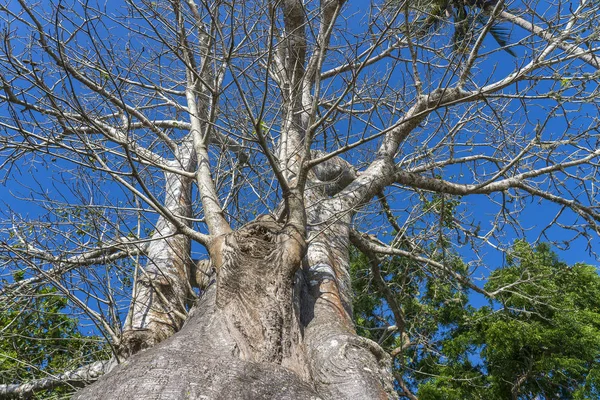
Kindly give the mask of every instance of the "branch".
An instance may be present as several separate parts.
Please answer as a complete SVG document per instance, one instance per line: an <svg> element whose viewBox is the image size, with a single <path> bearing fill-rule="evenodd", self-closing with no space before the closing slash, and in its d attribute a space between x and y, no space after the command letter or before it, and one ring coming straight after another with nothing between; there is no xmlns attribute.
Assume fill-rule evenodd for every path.
<svg viewBox="0 0 600 400"><path fill-rule="evenodd" d="M4 286L0 291L0 296L12 291L19 291L25 287L30 286L41 282L48 276L57 279L64 274L77 267L94 265L107 263L131 256L144 255L150 242L138 242L134 243L127 238L120 238L120 241L108 245L104 247L95 249L64 259L42 251L28 249L24 251L12 248L4 243L0 244L10 252L22 252L26 258L36 258L52 264L58 264L58 265L44 272L42 276L37 276L26 279Z"/></svg>
<svg viewBox="0 0 600 400"><path fill-rule="evenodd" d="M408 397L409 400L419 400L418 397L413 394L409 389L404 381L404 380L400 373L394 372L394 377L395 377L403 392L402 394L407 397Z"/></svg>
<svg viewBox="0 0 600 400"><path fill-rule="evenodd" d="M44 115L55 117L59 120L65 120L61 124L65 131L58 138L50 137L45 137L40 134L24 130L23 127L10 125L3 122L3 127L13 130L34 138L41 142L40 146L47 145L54 145L69 151L78 151L75 149L61 142L62 137L74 133L83 133L87 134L98 133L104 135L107 139L126 147L140 156L142 160L156 166L163 166L168 163L163 157L148 149L140 145L135 141L129 140L126 134L128 127L115 127L102 121L101 119L93 118L88 114L82 114L69 112L59 109L46 108L20 99L13 93L10 85L1 75L2 87L7 96L0 95L0 99L10 103L23 107L24 110L34 110ZM82 127L68 127L64 124L68 121L73 121L81 123L88 122L92 126ZM169 124L160 121L164 127L173 127L173 123ZM147 126L143 123L137 123L137 129ZM43 86L43 82L38 82L39 86ZM44 89L48 90L44 85Z"/></svg>
<svg viewBox="0 0 600 400"><path fill-rule="evenodd" d="M302 80L304 77L305 71L304 71L307 47L305 30L306 28L306 12L302 0L283 0L282 3L285 31L285 40L284 45L287 51L287 62L286 69L288 74L287 78L290 83L291 93L299 93ZM293 102L294 95L291 96Z"/></svg>
<svg viewBox="0 0 600 400"><path fill-rule="evenodd" d="M127 113L136 117L142 122L154 133L172 150L176 150L177 144L162 131L157 127L142 113L135 107L128 104L120 97L111 93L105 88L86 76L70 63L65 57L64 49L59 46L58 52L55 52L50 45L50 41L52 40L46 32L42 24L33 12L31 7L23 0L18 0L20 5L32 21L36 28L38 35L37 40L46 54L55 62L57 66L63 69L69 76L74 78L83 85L99 95L115 106Z"/></svg>
<svg viewBox="0 0 600 400"><path fill-rule="evenodd" d="M345 209L355 209L378 193L386 186L394 181L395 168L393 158L399 147L421 122L434 110L467 100L472 96L479 96L457 89L448 88L443 90L436 90L429 94L420 96L416 103L412 106L400 120L382 132L385 136L377 152L377 156L365 171L361 172L355 180L337 195L338 199L342 202ZM321 157L317 160L312 163L321 162L332 154Z"/></svg>
<svg viewBox="0 0 600 400"><path fill-rule="evenodd" d="M322 73L321 76L321 80L323 80L337 76L342 73L351 70L358 70L371 65L387 57L391 56L392 53L407 45L407 42L399 39L396 42L380 53L370 57L361 62L355 61L340 65ZM371 46L356 58L359 59L366 55L370 55L378 46L380 43L376 41L376 44Z"/></svg>
<svg viewBox="0 0 600 400"><path fill-rule="evenodd" d="M63 386L80 387L84 386L92 381L96 380L101 376L111 371L117 364L115 359L98 361L74 370L55 375L49 375L48 377L34 380L23 384L6 384L0 385L0 399L21 398L25 397L28 398L35 392L43 390L48 390Z"/></svg>
<svg viewBox="0 0 600 400"><path fill-rule="evenodd" d="M397 328L399 331L402 339L407 338L405 331L406 324L403 311L401 306L397 300L398 296L391 291L381 273L380 265L380 261L376 254L370 249L369 243L364 236L353 231L350 236L352 244L367 256L373 277L380 292L385 298L393 314ZM404 343L401 343L401 348L404 348L408 344Z"/></svg>
<svg viewBox="0 0 600 400"><path fill-rule="evenodd" d="M307 65L302 88L303 120L305 117L304 125L308 130L308 140L305 140L305 156L309 155L312 138L316 126L312 126L316 117L321 90L321 72L325 58L330 42L332 32L335 24L345 0L322 0L321 5L319 31L313 53L310 58Z"/></svg>
<svg viewBox="0 0 600 400"><path fill-rule="evenodd" d="M585 206L573 200L569 200L553 194L534 188L523 183L518 185L519 188L533 195L570 208L578 214L585 218L592 226L596 224L596 228L600 222L600 213L594 210L595 207ZM589 219L590 216L596 223Z"/></svg>
<svg viewBox="0 0 600 400"><path fill-rule="evenodd" d="M592 50L587 51L575 45L570 44L566 42L561 38L556 37L546 31L540 27L535 25L524 19L506 11L499 12L499 18L511 22L536 35L546 40L551 44L563 50L576 56L595 68L600 70L600 60L593 54Z"/></svg>
<svg viewBox="0 0 600 400"><path fill-rule="evenodd" d="M472 194L489 194L495 192L502 191L516 187L523 181L518 177L509 178L499 181L490 183L484 186L469 184L458 184L440 179L423 176L412 172L399 170L395 174L395 182L411 187L435 192L461 196Z"/></svg>
<svg viewBox="0 0 600 400"><path fill-rule="evenodd" d="M138 190L132 183L122 177L116 172L110 169L103 159L98 155L94 154L95 159L99 164L103 166L113 179L128 189L151 207L177 228L178 233L184 234L201 244L206 245L210 242L211 236L196 231L183 221L185 217L175 214L155 198L144 183L139 174L135 174L136 181L140 184L142 190ZM134 163L130 162L132 168Z"/></svg>
<svg viewBox="0 0 600 400"><path fill-rule="evenodd" d="M579 165L596 157L600 154L600 150L596 150L586 157L560 164L556 164L535 170L519 174L513 177L493 182L487 182L483 184L459 184L435 178L426 177L412 172L398 170L395 174L396 182L410 187L417 188L434 192L462 196L472 194L488 194L507 190L512 188L521 189L531 194L551 201L555 203L569 207L581 215L589 215L596 221L600 222L600 214L593 207L585 206L575 200L569 200L553 194L535 188L527 184L527 179L533 178L557 171L562 171L566 168Z"/></svg>
<svg viewBox="0 0 600 400"><path fill-rule="evenodd" d="M402 256L433 267L446 274L452 277L462 284L468 287L476 292L484 295L489 298L493 298L494 294L498 292L490 293L474 284L466 277L460 274L443 264L439 262L414 254L411 252L388 246L365 235L355 230L350 230L350 237L352 241L361 241L362 246L363 246L370 251L381 254Z"/></svg>
<svg viewBox="0 0 600 400"><path fill-rule="evenodd" d="M190 115L191 126L190 133L196 158L196 179L201 201L205 214L205 218L210 234L219 235L230 232L231 228L225 218L215 185L211 174L209 157L207 148L211 131L211 123L214 119L214 107L211 107L211 89L208 83L211 79L211 71L208 59L210 52L210 41L202 30L199 42L203 65L200 69L197 65L187 38L188 34L185 26L183 14L175 1L173 3L177 21L179 47L186 66L186 88L185 93L188 111Z"/></svg>

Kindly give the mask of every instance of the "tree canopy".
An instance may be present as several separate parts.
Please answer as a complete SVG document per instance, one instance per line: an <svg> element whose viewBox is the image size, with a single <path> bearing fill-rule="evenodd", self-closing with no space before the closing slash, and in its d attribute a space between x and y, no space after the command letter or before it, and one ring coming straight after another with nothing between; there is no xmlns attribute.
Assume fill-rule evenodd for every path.
<svg viewBox="0 0 600 400"><path fill-rule="evenodd" d="M534 247L523 241L517 241L509 253L506 265L493 270L484 287L491 292L503 288L488 305L474 306L469 300L469 290L458 282L431 279L412 263L393 257L381 264L381 274L399 307L403 310L404 327L396 326L385 297L381 297L370 277L368 260L357 255L353 263L353 282L355 286L355 317L360 333L380 342L393 354L402 354L395 362L396 373L401 374L420 399L533 399L537 398L594 399L599 396L600 322L600 304L598 300L600 277L595 267L583 264L567 265L544 243ZM464 265L458 258L455 262L455 271L464 270ZM406 333L404 337L393 334L399 329Z"/></svg>
<svg viewBox="0 0 600 400"><path fill-rule="evenodd" d="M593 398L598 392L598 278L596 268L600 214L598 201L599 157L600 4L586 0L571 2L443 0L349 2L344 0L225 1L221 0L56 1L35 3L13 0L0 4L0 307L0 366L0 397L59 394L70 387L85 386L74 398L234 398L252 394L256 399L475 398Z"/></svg>

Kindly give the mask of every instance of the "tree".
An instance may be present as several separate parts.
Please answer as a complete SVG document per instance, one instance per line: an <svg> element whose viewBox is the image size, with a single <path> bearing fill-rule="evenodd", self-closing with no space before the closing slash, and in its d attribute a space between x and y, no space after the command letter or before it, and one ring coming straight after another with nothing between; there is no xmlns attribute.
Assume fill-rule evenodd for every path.
<svg viewBox="0 0 600 400"><path fill-rule="evenodd" d="M85 336L78 330L78 321L66 312L67 298L58 295L55 287L41 287L32 292L29 297L19 296L8 304L0 304L0 324L3 328L0 343L0 382L5 385L18 385L23 381L37 380L48 383L43 387L54 391L43 391L36 393L41 398L57 398L66 391L60 384L69 383L50 378L70 369L109 357L110 353L105 352L99 344L102 343L101 338ZM17 283L23 279L23 273L17 273L13 280ZM10 299L2 298L3 302ZM53 384L58 387L54 389Z"/></svg>
<svg viewBox="0 0 600 400"><path fill-rule="evenodd" d="M562 246L593 244L600 225L597 198L597 58L596 20L600 5L584 2L569 11L562 1L549 8L523 1L510 13L503 3L467 5L484 25L469 30L468 48L454 46L444 30L422 32L423 9L406 2L372 2L365 17L351 2L328 0L318 2L126 1L111 9L104 3L62 1L33 5L21 0L3 5L3 45L0 53L1 111L0 164L14 200L7 200L0 246L0 258L8 274L0 292L6 299L27 296L36 285L52 287L105 339L112 358L27 386L1 386L2 395L26 394L63 381L86 383L106 375L74 396L79 399L132 398L290 398L356 399L416 397L402 375L392 375L392 361L407 351L415 339L401 329L390 332L399 345L390 356L376 341L357 335L352 312L353 293L349 268L351 243L364 253L396 327L403 324L404 312L377 266L386 256L400 257L432 279L456 282L493 299L511 286L481 287L472 278L483 248L507 249L510 237L528 234L530 203L548 208L537 220L537 235ZM486 39L500 20L515 30L506 46ZM522 58L515 59L503 51L507 45ZM22 280L11 279L13 271L24 271ZM469 251L465 263L455 260ZM459 294L447 290L448 301Z"/></svg>
<svg viewBox="0 0 600 400"><path fill-rule="evenodd" d="M438 0L432 1L413 2L412 6L424 14L421 20L419 29L422 34L431 29L438 29L442 23L446 18L451 17L454 29L452 41L456 51L468 51L472 45L472 41L476 36L477 25L479 24L484 27L488 25L489 33L500 46L509 54L516 57L516 55L508 45L508 32L494 21L490 21L489 12L493 13L498 1L493 0L485 1L479 0L475 1L451 0ZM488 12L481 12L483 10Z"/></svg>
<svg viewBox="0 0 600 400"><path fill-rule="evenodd" d="M394 370L421 399L534 399L538 398L593 399L598 397L600 386L598 364L600 353L600 305L598 301L600 278L595 267L581 264L571 266L559 261L548 245L542 244L533 249L527 242L517 241L508 255L507 265L492 272L484 288L490 292L506 287L489 304L478 308L469 304L468 289L456 282L428 279L418 266L397 258L391 258L381 265L382 272L404 314L404 326L396 326L386 307L381 307L384 300L370 290L369 262L364 256L355 256L351 263L356 293L354 308L357 325L363 335L378 341L390 354L398 354L401 347L406 350L394 365ZM465 266L456 258L454 270L464 270ZM401 330L399 335L389 334Z"/></svg>

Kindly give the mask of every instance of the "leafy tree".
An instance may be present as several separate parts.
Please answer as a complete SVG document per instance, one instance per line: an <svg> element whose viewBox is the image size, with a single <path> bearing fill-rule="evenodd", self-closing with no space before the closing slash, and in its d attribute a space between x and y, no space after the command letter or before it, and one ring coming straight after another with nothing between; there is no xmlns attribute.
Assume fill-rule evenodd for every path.
<svg viewBox="0 0 600 400"><path fill-rule="evenodd" d="M103 350L103 340L99 337L82 335L78 328L78 321L67 312L68 301L54 287L42 286L25 296L10 300L3 298L0 306L0 384L12 384L59 375L63 372L107 357L107 352ZM35 393L35 398L55 399L63 396L70 391L67 387L59 387L52 390L43 390ZM24 272L14 274L13 280L16 284L24 279Z"/></svg>
<svg viewBox="0 0 600 400"><path fill-rule="evenodd" d="M369 281L364 274L365 256L356 255L353 262L355 288L360 294L355 298L356 321L361 333L380 342L393 353L401 344L398 338L405 337L404 350L397 351L396 372L420 399L596 399L600 392L600 275L595 267L582 264L568 265L560 261L547 244L540 244L534 248L524 241L517 241L510 252L505 266L492 272L484 289L496 295L489 306L474 307L468 303L468 290L456 282L441 281L425 274L413 264L412 269L400 259L388 259L382 269L390 288L394 288L405 319L402 328L390 329L389 307L382 300L381 294L367 288ZM458 260L454 267L459 269L465 267ZM401 285L397 277L405 279Z"/></svg>
<svg viewBox="0 0 600 400"><path fill-rule="evenodd" d="M497 0L426 0L413 2L407 5L413 7L424 15L418 20L417 31L419 35L425 35L428 31L440 29L443 24L451 23L453 28L452 41L453 47L460 52L467 52L471 49L474 40L477 36L477 31L487 26L490 35L509 55L516 56L515 52L509 47L509 31L494 21L490 15L496 10L502 10L502 2ZM399 2L394 1L389 4L398 6Z"/></svg>

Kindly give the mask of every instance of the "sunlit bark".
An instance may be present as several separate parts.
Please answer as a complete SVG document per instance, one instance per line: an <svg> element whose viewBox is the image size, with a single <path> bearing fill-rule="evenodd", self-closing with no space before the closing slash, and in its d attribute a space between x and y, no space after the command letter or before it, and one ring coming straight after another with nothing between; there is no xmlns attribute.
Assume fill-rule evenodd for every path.
<svg viewBox="0 0 600 400"><path fill-rule="evenodd" d="M34 285L52 284L100 330L114 356L111 360L26 384L0 386L0 399L64 385L82 386L105 375L76 394L75 399L300 399L347 400L377 399L416 398L402 378L392 373L394 359L413 343L404 330L403 314L378 266L379 257L401 256L492 299L502 288L489 294L466 274L449 268L437 240L446 234L493 247L498 227L512 217L510 203L532 198L561 206L552 226L565 210L586 223L572 229L589 239L591 230L600 231L596 182L598 177L597 116L588 118L589 127L566 125L564 134L545 137L544 128L567 103L597 103L598 93L585 85L597 84L597 45L585 19L600 14L600 8L582 3L571 15L549 14L563 30L554 33L507 11L499 1L492 10L472 4L479 16L494 17L473 33L473 47L460 53L437 32L419 34L420 12L409 2L373 3L366 27L347 28L357 22L344 12L353 5L341 0L260 2L126 1L127 13L118 18L85 4L69 15L62 4L46 13L19 0L19 11L1 7L6 22L28 32L29 45L17 44L7 29L0 61L1 103L9 108L0 125L8 134L0 142L0 166L19 166L28 153L97 174L134 199L132 209L106 201L118 215L107 217L97 212L83 229L45 231L63 211L58 200L48 221L23 228L12 220L12 237L0 240L1 261L29 272L25 279L0 286L0 296L25 296ZM372 277L396 320L392 330L401 343L389 354L377 343L357 335L353 319L350 244L368 255ZM420 205L431 196L486 196L498 208L493 225L485 235L456 217L449 234L442 210L423 210ZM521 42L529 46L523 62L511 60L500 68L494 50L484 53L484 42L496 17L525 29ZM82 289L70 274L80 270L83 284L90 278L82 271L126 260L135 266L126 313L118 305L126 296L114 290L115 276L100 278ZM524 105L553 97L559 103L533 128ZM390 233L358 218L376 196L383 203L371 214L391 225ZM103 37L96 20L127 32L127 38ZM56 243L68 247L64 255L42 247L57 233ZM395 213L386 198L390 192L400 193ZM97 211L91 195L84 198L81 208ZM107 300L94 291L96 283L104 287ZM372 236L359 232L366 226L376 232ZM414 238L406 238L405 226L411 226ZM499 71L488 72L490 59ZM138 218L132 230L131 214Z"/></svg>
<svg viewBox="0 0 600 400"><path fill-rule="evenodd" d="M178 228L161 216L156 224L147 253L147 262L145 266L136 271L131 304L125 325L122 340L119 344L121 355L127 356L152 346L167 338L180 329L187 316L187 310L194 298L190 281L193 268L190 256L190 238L178 232ZM164 206L184 224L191 227L190 219L192 210L191 201L191 179L168 172L165 172L165 195ZM180 165L173 165L187 171L194 168L196 160L191 143L181 147L177 160Z"/></svg>

